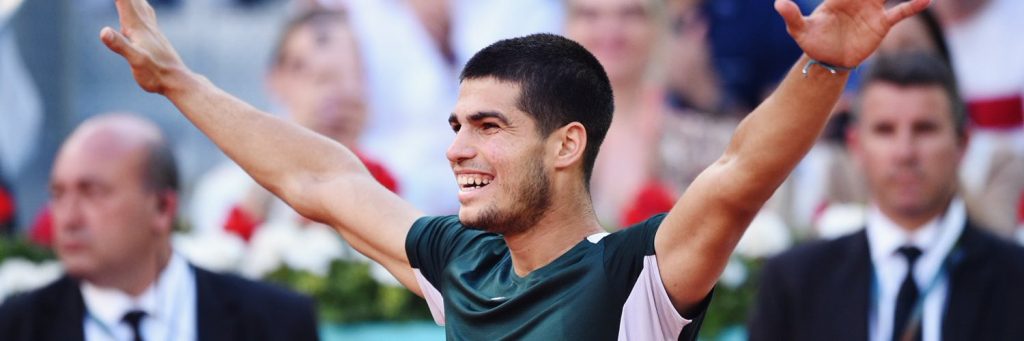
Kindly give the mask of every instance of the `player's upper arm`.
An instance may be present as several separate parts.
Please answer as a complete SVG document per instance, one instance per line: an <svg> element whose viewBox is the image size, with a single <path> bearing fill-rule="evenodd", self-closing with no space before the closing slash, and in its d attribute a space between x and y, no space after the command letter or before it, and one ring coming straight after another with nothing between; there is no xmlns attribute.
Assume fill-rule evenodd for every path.
<svg viewBox="0 0 1024 341"><path fill-rule="evenodd" d="M413 275L405 249L407 235L412 225L423 213L377 182L370 173L364 170L360 172L333 177L318 181L314 180L303 186L300 195L306 197L297 201L312 204L308 207L297 208L302 214L330 225L336 229L355 249L384 266L404 285L415 293L420 294L419 287Z"/></svg>
<svg viewBox="0 0 1024 341"><path fill-rule="evenodd" d="M737 242L767 197L761 192L753 190L759 180L751 173L744 171L743 161L733 158L727 154L700 174L679 200L662 223L655 237L655 251L658 256L660 270L666 289L676 308L684 314L701 302L712 289L725 266Z"/></svg>

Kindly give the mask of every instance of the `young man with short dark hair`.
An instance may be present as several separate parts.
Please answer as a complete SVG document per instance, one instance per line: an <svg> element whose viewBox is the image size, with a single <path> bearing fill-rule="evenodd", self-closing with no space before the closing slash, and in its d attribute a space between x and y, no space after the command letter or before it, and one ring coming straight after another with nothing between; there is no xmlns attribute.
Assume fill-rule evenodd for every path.
<svg viewBox="0 0 1024 341"><path fill-rule="evenodd" d="M449 119L456 136L446 155L458 181L460 208L458 217L429 217L375 183L350 151L315 134L258 111L213 86L208 80L188 70L157 28L153 11L141 0L117 0L122 30L103 29L101 41L128 61L141 88L165 95L196 125L257 180L304 215L335 227L354 247L385 266L409 289L428 298L437 322L446 323L450 339L585 339L592 338L669 339L695 336L693 328L684 328L703 311L709 294L746 226L817 138L848 77L848 71L872 53L891 26L927 6L928 0L914 0L886 10L882 0L828 0L809 17L802 17L795 2L780 0L774 4L805 54L774 93L738 127L730 148L691 185L669 214L653 217L639 227L605 236L593 210L586 181L603 134L610 121L612 96L605 73L583 48L561 37L537 35L498 42L479 53L464 74L457 103Z"/></svg>

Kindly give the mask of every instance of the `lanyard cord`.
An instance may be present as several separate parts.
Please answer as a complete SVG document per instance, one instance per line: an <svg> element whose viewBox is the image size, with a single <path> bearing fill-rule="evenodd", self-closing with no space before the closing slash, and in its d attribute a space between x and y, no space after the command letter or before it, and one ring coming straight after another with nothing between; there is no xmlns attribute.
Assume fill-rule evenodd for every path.
<svg viewBox="0 0 1024 341"><path fill-rule="evenodd" d="M943 260L939 269L924 288L914 304L907 322L903 330L898 332L901 335L900 340L909 340L910 334L914 329L920 325L923 319L924 302L930 293L931 294L943 279L947 278L951 268L959 263L962 258L962 252L959 239ZM876 320L880 317L880 282L877 268L872 266L873 271L872 292L872 309L876 311ZM893 329L893 335L896 335L897 331Z"/></svg>

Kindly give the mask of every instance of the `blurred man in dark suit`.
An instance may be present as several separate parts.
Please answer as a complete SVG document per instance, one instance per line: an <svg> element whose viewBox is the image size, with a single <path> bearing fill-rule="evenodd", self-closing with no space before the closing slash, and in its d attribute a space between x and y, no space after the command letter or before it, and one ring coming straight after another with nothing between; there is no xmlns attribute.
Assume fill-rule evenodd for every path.
<svg viewBox="0 0 1024 341"><path fill-rule="evenodd" d="M55 230L55 248L68 275L41 289L9 299L0 309L0 340L308 340L317 338L314 305L310 299L275 288L230 276L215 274L191 265L171 248L171 233L178 205L178 179L174 159L158 128L150 122L125 114L99 115L83 123L65 142L56 159L51 178L52 208Z"/></svg>
<svg viewBox="0 0 1024 341"><path fill-rule="evenodd" d="M853 155L860 163L871 192L871 204L865 229L852 235L799 247L770 260L765 267L758 300L750 326L750 340L1024 340L1024 316L1018 312L1024 304L1024 249L983 232L970 218L958 193L958 167L968 143L963 106L947 64L928 54L882 55L862 83L857 121L846 136Z"/></svg>

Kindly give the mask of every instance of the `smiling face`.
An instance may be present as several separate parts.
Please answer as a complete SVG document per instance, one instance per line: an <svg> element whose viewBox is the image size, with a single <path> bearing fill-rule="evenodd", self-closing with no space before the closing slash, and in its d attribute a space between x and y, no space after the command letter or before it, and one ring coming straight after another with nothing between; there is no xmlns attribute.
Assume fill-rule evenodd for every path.
<svg viewBox="0 0 1024 341"><path fill-rule="evenodd" d="M850 137L852 151L860 162L872 192L872 199L884 213L898 222L902 221L921 224L943 212L957 188L957 169L966 145L966 138L958 134L955 126L950 102L943 88L937 85L923 86L901 86L884 82L873 82L863 90L858 122Z"/></svg>
<svg viewBox="0 0 1024 341"><path fill-rule="evenodd" d="M463 80L454 112L448 121L457 135L446 153L460 187L459 198L460 204L459 217L463 224L506 235L520 233L535 225L551 205L551 183L546 163L545 138L541 137L533 119L517 107L520 90L520 86L506 82L501 82L493 78Z"/></svg>

